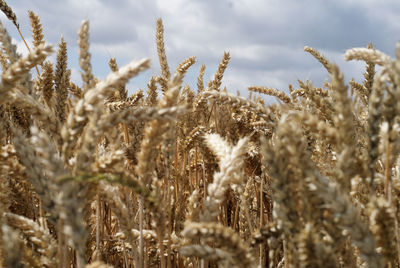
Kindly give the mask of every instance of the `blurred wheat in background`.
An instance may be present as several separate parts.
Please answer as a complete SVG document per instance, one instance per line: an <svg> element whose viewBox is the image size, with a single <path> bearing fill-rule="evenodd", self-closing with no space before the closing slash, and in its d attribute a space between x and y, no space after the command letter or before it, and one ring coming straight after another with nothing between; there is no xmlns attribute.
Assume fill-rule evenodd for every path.
<svg viewBox="0 0 400 268"><path fill-rule="evenodd" d="M324 66L330 79L321 87L314 86L310 81L299 81L297 86L289 85L290 94L263 86L249 86L250 98L230 94L221 85L225 69L229 67L230 53L225 53L213 79L204 82L205 64L200 67L197 84L192 87L183 82L187 71L196 61L195 57L186 58L176 69L170 69L165 51L163 22L159 19L156 24L156 42L161 71L150 79L146 89L137 89L129 96L126 83L151 66L148 59L137 60L119 68L116 58L109 59L110 73L105 80L99 80L92 71L88 20L83 22L78 32L79 60L83 84L77 85L70 81L71 72L67 64L68 45L62 38L57 48L46 44L39 15L29 10L34 44L27 44L29 55L21 57L6 30L0 23L0 60L2 72L0 90L0 262L3 267L247 267L400 267L399 231L400 153L400 45L396 49L396 58L392 59L369 44L364 48L349 49L345 54L346 60L362 60L366 64L363 84L351 80L347 86L339 68L310 46L303 48ZM0 8L20 31L16 15L4 1L0 1ZM277 103L267 105L256 93L277 97ZM46 60L51 53L56 53L56 63ZM380 72L375 71L376 64L381 66ZM35 68L35 78L29 73Z"/></svg>

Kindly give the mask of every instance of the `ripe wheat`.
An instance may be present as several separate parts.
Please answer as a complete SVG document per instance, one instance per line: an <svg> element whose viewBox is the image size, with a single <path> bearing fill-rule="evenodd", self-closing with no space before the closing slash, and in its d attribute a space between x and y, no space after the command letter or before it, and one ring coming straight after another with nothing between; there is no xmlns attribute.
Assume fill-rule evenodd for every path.
<svg viewBox="0 0 400 268"><path fill-rule="evenodd" d="M19 55L5 28L0 24L1 60L0 107L0 267L180 267L398 267L400 263L399 203L400 187L400 66L400 44L396 49L396 59L392 58L368 44L366 48L353 48L345 53L346 60L365 60L366 68L362 83L351 80L347 86L340 69L312 47L303 48L322 64L330 78L322 87L316 87L309 81L298 81L298 88L290 85L288 93L264 86L249 86L250 91L277 97L277 103L266 105L259 96L246 98L228 93L220 86L231 55L226 51L213 79L204 82L205 64L200 67L195 89L183 83L187 69L195 67L196 57L186 58L172 73L167 61L163 21L157 19L155 35L161 71L150 78L146 89L137 89L129 96L126 85L128 81L150 67L150 60L144 59L119 67L115 58L109 59L110 73L105 80L98 80L92 72L88 21L83 22L78 32L79 56L83 83L80 87L69 80L71 72L67 63L67 43L61 38L55 63L46 60L55 49L45 43L39 16L30 10L34 49L25 57ZM16 15L4 1L0 1L0 8L19 29ZM37 78L32 79L30 72L35 67L39 69ZM378 73L374 68L377 64L383 67Z"/></svg>

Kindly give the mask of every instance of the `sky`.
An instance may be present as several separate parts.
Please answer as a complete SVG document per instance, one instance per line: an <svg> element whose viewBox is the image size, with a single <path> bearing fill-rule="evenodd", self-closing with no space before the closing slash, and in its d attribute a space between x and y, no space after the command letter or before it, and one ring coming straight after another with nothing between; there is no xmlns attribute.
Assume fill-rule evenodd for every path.
<svg viewBox="0 0 400 268"><path fill-rule="evenodd" d="M43 25L46 42L57 47L62 35L67 42L69 67L72 72L72 80L80 85L81 81L78 60L77 32L83 20L90 20L90 47L94 76L103 80L109 72L108 61L111 57L116 57L118 64L122 66L135 59L151 58L151 69L132 80L129 85L130 94L145 87L151 75L159 75L160 71L155 40L156 21L159 17L163 19L167 58L172 73L183 59L196 55L197 62L191 68L183 82L196 89L196 79L201 65L206 64L205 82L212 78L225 51L230 52L231 60L225 73L222 84L230 92L248 96L248 86L265 86L288 91L288 85L298 86L297 80L311 80L315 86L321 86L328 77L326 70L309 54L303 51L304 46L314 47L342 69L347 80L353 78L357 81L362 81L365 65L360 62L344 62L344 54L347 49L354 47L364 47L370 42L378 49L392 56L400 36L400 1L396 0L264 0L75 0L18 0L7 1L17 15L21 30L28 41L32 42L28 14L28 10L32 10L38 14ZM26 54L26 50L14 26L1 14L0 19L7 29L22 54Z"/></svg>

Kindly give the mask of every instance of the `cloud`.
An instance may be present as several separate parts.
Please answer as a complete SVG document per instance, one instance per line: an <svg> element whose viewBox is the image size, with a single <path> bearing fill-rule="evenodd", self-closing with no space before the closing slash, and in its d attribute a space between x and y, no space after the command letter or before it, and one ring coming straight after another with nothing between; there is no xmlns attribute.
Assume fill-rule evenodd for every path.
<svg viewBox="0 0 400 268"><path fill-rule="evenodd" d="M109 57L116 57L120 67L132 60L147 57L152 58L152 69L134 80L129 88L145 88L149 76L160 73L155 42L155 22L158 17L162 17L164 22L166 51L171 71L185 58L196 55L197 61L185 81L195 88L197 74L201 64L206 64L206 78L212 78L225 51L231 52L231 60L222 83L232 92L240 91L243 95L247 94L246 89L249 85L262 85L285 89L289 83L296 84L297 79L310 79L317 85L321 85L327 77L326 70L310 55L302 51L305 44L314 47L322 52L330 59L338 64L349 80L353 76L358 80L362 80L363 64L344 62L343 55L346 49L356 46L366 46L371 40L375 47L393 56L400 25L397 15L400 11L400 2L393 0L383 2L376 0L329 0L325 1L309 0L300 1L292 0L167 0L136 1L122 0L112 2L104 0L72 0L58 1L46 0L36 1L22 0L10 3L18 16L24 36L30 36L27 10L31 9L38 13L43 23L45 36L48 42L57 45L62 34L68 43L70 65L73 70L73 79L78 79L80 70L78 62L77 33L82 20L88 19L90 23L90 38L93 69L97 77L104 78L109 73L108 63ZM20 39L12 25L2 16L2 20L16 41Z"/></svg>

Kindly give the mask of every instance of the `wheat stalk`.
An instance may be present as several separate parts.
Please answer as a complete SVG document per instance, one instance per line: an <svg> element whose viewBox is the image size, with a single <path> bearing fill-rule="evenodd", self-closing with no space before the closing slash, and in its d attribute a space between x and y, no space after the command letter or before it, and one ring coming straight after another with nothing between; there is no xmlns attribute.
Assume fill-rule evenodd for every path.
<svg viewBox="0 0 400 268"><path fill-rule="evenodd" d="M297 86L289 85L289 92L265 86L249 86L250 91L274 96L279 100L267 104L260 96L243 97L221 89L223 77L231 56L225 53L213 78L204 86L205 65L201 65L197 79L188 78L188 71L195 63L196 57L185 58L171 74L167 60L162 19L156 21L156 45L162 73L151 76L145 90L127 82L151 67L148 59L137 60L120 67L114 57L109 60L110 73L103 81L95 78L89 50L89 21L82 22L77 36L83 83L73 83L67 63L67 43L61 38L55 62L48 58L53 49L44 43L43 28L37 14L29 12L33 35L34 49L23 58L19 55L6 29L0 24L1 61L0 108L0 266L9 267L261 267L398 267L400 252L399 213L400 179L400 106L396 104L400 96L400 45L396 46L395 59L372 47L349 49L345 56L347 60L364 60L366 65L364 75L347 83L340 69L315 49L304 47L328 70L329 78L323 85L317 86L308 81L298 80ZM0 1L1 8L18 28L16 16L5 2ZM43 72L34 78L29 72L38 64Z"/></svg>

